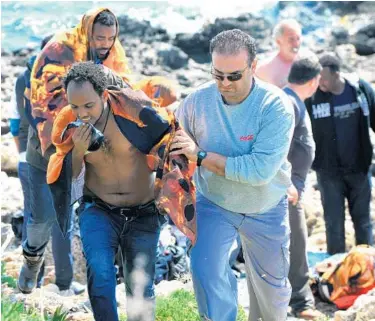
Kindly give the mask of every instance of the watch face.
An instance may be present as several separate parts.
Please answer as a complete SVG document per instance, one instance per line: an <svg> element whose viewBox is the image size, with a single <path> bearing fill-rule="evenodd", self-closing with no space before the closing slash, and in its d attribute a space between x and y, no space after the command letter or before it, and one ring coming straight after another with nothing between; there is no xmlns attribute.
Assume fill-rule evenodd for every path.
<svg viewBox="0 0 375 321"><path fill-rule="evenodd" d="M206 156L206 152L202 151L199 151L198 153L198 157L200 157L201 158Z"/></svg>

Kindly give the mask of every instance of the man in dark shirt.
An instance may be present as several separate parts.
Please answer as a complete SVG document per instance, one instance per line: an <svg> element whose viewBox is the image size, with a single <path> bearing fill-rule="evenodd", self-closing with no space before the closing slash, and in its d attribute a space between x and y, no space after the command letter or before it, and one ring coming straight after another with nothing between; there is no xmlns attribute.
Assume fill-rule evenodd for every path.
<svg viewBox="0 0 375 321"><path fill-rule="evenodd" d="M291 230L290 257L290 263L289 278L292 288L292 293L290 304L292 311L297 317L308 320L315 320L323 315L315 308L314 298L309 285L309 271L307 261L306 245L307 241L307 229L303 205L301 200L305 187L305 183L307 175L313 161L315 152L315 145L312 134L310 119L303 101L307 98L314 94L319 84L321 67L318 58L312 52L306 52L295 60L291 68L288 78L288 83L284 90L292 102L294 107L295 115L295 127L288 158L292 166L292 186L288 189L289 203L289 218Z"/></svg>
<svg viewBox="0 0 375 321"><path fill-rule="evenodd" d="M373 244L372 227L370 217L370 206L371 192L370 179L368 173L372 158L372 147L369 134L370 127L375 131L375 97L374 92L370 85L355 75L345 75L340 72L340 62L333 54L325 54L319 59L322 67L319 89L311 98L306 101L306 106L311 118L313 134L316 145L316 155L312 168L316 171L323 205L327 242L327 250L329 254L345 252L345 197L347 200L355 231L356 244Z"/></svg>

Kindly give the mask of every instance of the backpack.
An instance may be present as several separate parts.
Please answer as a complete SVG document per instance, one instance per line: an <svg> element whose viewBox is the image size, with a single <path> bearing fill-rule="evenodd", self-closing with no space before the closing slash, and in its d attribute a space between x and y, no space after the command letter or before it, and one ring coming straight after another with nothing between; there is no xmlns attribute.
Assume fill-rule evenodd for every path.
<svg viewBox="0 0 375 321"><path fill-rule="evenodd" d="M340 309L344 309L348 308L353 304L357 297L368 292L375 287L375 248L367 245L358 245L351 250L344 258L343 260L322 275L319 284L319 294L325 301L332 302Z"/></svg>
<svg viewBox="0 0 375 321"><path fill-rule="evenodd" d="M189 265L185 249L182 247L175 245L169 245L164 248L159 248L156 264L155 278L154 280L155 284L159 283L163 280L177 280L182 278L185 274L189 272Z"/></svg>

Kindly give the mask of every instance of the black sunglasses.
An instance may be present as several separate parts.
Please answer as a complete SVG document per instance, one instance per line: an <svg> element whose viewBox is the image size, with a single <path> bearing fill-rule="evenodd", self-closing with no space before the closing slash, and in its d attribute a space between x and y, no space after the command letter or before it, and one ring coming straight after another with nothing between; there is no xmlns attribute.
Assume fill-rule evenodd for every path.
<svg viewBox="0 0 375 321"><path fill-rule="evenodd" d="M243 72L249 67L247 66L242 70L234 73L224 74L226 73L218 74L214 72L213 71L213 66L211 66L211 73L213 77L217 80L222 81L226 78L231 82L239 81L242 77L243 76Z"/></svg>

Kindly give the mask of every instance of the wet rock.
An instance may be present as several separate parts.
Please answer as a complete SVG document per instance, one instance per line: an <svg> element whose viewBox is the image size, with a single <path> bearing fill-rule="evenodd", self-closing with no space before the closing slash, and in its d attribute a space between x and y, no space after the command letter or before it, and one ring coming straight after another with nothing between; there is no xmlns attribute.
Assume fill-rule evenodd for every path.
<svg viewBox="0 0 375 321"><path fill-rule="evenodd" d="M129 37L140 38L144 42L149 42L160 41L165 42L169 40L170 38L166 30L159 27L152 27L149 21L139 21L131 18L128 16L124 15L117 18L118 19L120 27L119 31L120 35L125 35Z"/></svg>
<svg viewBox="0 0 375 321"><path fill-rule="evenodd" d="M157 55L159 59L160 63L161 63L173 69L178 69L182 68L186 66L188 62L188 55L185 53L179 48L175 46L168 44L160 44L157 49Z"/></svg>
<svg viewBox="0 0 375 321"><path fill-rule="evenodd" d="M15 56L22 57L26 57L30 55L34 50L30 48L23 48L13 51L13 55Z"/></svg>
<svg viewBox="0 0 375 321"><path fill-rule="evenodd" d="M17 173L18 161L18 153L14 142L12 137L7 136L2 136L1 145L1 165L2 171L7 172L5 173L15 174Z"/></svg>
<svg viewBox="0 0 375 321"><path fill-rule="evenodd" d="M11 240L14 236L12 229L12 228L11 224L2 224L1 229L1 244L3 249L3 245L3 243L5 247L4 248L6 248L4 242L8 242L6 243L9 244Z"/></svg>
<svg viewBox="0 0 375 321"><path fill-rule="evenodd" d="M11 52L6 50L3 48L1 48L1 57L4 58L2 57L7 57L11 56Z"/></svg>
<svg viewBox="0 0 375 321"><path fill-rule="evenodd" d="M21 57L17 57L13 59L12 58L11 65L14 66L21 66L26 68L27 63L28 61L28 57L27 57L19 56Z"/></svg>
<svg viewBox="0 0 375 321"><path fill-rule="evenodd" d="M217 18L214 23L207 26L199 33L191 34L177 34L173 42L173 44L180 48L192 58L198 62L209 62L209 44L211 39L219 33L225 30L238 28L248 33L257 40L259 48L264 39L268 39L270 37L272 28L271 24L265 19L251 14L245 14L235 18Z"/></svg>
<svg viewBox="0 0 375 321"><path fill-rule="evenodd" d="M346 28L342 27L337 27L333 29L332 28L331 35L333 39L332 45L338 45L347 44L349 41L349 32Z"/></svg>
<svg viewBox="0 0 375 321"><path fill-rule="evenodd" d="M361 55L367 56L375 53L375 23L372 23L360 29L354 36L351 42L355 47L358 54Z"/></svg>

